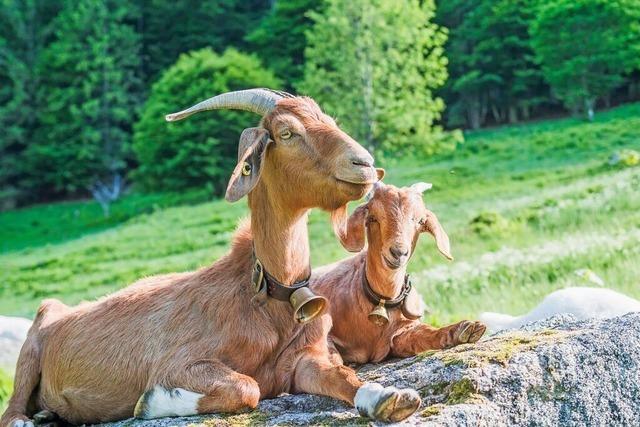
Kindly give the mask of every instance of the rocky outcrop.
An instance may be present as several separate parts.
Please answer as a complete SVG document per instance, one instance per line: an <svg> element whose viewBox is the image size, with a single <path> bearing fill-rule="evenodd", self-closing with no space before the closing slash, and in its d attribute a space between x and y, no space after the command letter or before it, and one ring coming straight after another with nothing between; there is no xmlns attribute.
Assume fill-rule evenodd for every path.
<svg viewBox="0 0 640 427"><path fill-rule="evenodd" d="M15 317L10 317L0 316L0 369L9 372L13 372L21 348L32 322L27 319Z"/></svg>
<svg viewBox="0 0 640 427"><path fill-rule="evenodd" d="M423 400L422 408L403 424L410 425L457 426L582 425L640 425L640 314L636 313L609 320L576 321L569 316L559 316L512 331L506 331L487 338L475 345L467 345L375 366L367 365L359 370L362 379L402 387L413 387L421 393ZM200 426L237 425L346 425L369 424L370 420L359 417L355 410L333 400L316 396L297 395L262 401L257 411L236 415L162 419L150 421L128 420L110 426L144 427L190 425Z"/></svg>

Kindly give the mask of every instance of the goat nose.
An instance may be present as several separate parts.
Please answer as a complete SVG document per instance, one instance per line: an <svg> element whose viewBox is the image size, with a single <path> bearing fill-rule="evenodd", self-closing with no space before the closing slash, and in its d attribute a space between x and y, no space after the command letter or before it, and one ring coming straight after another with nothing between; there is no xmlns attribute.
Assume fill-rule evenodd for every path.
<svg viewBox="0 0 640 427"><path fill-rule="evenodd" d="M390 248L390 253L397 259L402 257L408 255L408 249L406 248L396 246Z"/></svg>
<svg viewBox="0 0 640 427"><path fill-rule="evenodd" d="M373 165L373 159L371 158L367 158L360 157L356 158L351 158L351 163L356 166L372 167Z"/></svg>

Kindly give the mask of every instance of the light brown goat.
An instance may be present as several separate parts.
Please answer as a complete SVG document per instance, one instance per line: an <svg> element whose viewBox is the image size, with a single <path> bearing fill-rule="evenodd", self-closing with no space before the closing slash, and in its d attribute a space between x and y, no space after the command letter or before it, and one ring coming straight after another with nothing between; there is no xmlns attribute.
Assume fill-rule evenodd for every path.
<svg viewBox="0 0 640 427"><path fill-rule="evenodd" d="M331 304L330 310L333 321L330 340L345 362L379 362L391 356L406 357L431 349L442 349L464 343L477 342L487 329L479 322L464 321L438 329L422 323L416 319L421 313L422 300L414 288L410 293L405 283L407 263L413 252L420 234L426 231L434 236L439 251L446 257L451 259L448 237L434 214L425 208L421 195L430 185L422 183L403 189L378 183L371 199L357 208L349 218L345 246L352 251L362 250L365 242L365 228L368 248L351 258L314 270L311 280L311 286L314 291L328 298ZM388 302L395 300L400 305L377 312L388 316L388 323L373 322L381 316L368 317L376 307L367 295L365 286L374 292L373 297ZM407 292L406 301L413 315L403 312L401 298L403 290Z"/></svg>
<svg viewBox="0 0 640 427"><path fill-rule="evenodd" d="M193 272L149 277L112 295L71 308L51 299L42 303L19 358L13 395L0 425L18 427L31 425L28 415L41 410L51 411L74 424L105 422L135 416L145 418L237 411L256 406L260 398L274 397L284 392L324 394L355 404L364 414L381 419L400 420L414 412L421 402L416 392L360 382L352 369L331 363L326 340L331 319L326 315L304 324L294 322L291 304L270 298L261 307L251 302L256 293L251 281L255 256L275 279L288 286L310 275L307 214L313 206L332 211L339 231L347 223L345 203L362 197L383 173L374 169L371 155L340 129L311 99L260 89L222 94L166 118L170 120L180 119L198 111L225 108L249 110L263 115L260 127L245 130L240 139L238 163L229 183L226 196L232 202L247 194L251 213L250 224L239 225L230 252L212 265Z"/></svg>

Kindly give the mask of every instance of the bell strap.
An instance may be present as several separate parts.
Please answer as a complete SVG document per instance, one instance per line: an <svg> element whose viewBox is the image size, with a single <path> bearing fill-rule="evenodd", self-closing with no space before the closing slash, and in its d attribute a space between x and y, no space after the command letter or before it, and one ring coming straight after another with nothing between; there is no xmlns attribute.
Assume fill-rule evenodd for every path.
<svg viewBox="0 0 640 427"><path fill-rule="evenodd" d="M382 301L384 308L394 308L399 306L405 299L409 293L412 287L412 285L408 274L406 273L402 290L399 296L393 299L387 299L382 297L373 291L366 276L366 267L363 270L362 280L363 290L365 295L370 302L376 306L380 305Z"/></svg>
<svg viewBox="0 0 640 427"><path fill-rule="evenodd" d="M253 256L252 283L256 292L257 293L266 287L267 294L268 296L281 301L289 301L292 293L298 289L309 286L310 276L289 286L283 284L276 279L267 272L258 258L256 257L254 251Z"/></svg>

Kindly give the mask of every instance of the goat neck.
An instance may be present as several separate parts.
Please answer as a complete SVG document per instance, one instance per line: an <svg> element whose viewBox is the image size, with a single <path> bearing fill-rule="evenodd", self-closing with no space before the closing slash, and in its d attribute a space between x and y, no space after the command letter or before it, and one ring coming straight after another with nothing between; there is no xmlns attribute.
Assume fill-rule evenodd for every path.
<svg viewBox="0 0 640 427"><path fill-rule="evenodd" d="M404 284L406 272L406 264L394 270L387 267L383 264L379 251L369 249L367 252L365 267L365 272L370 288L379 296L389 300L398 297L402 290Z"/></svg>
<svg viewBox="0 0 640 427"><path fill-rule="evenodd" d="M308 209L295 207L286 203L288 196L264 182L260 182L249 196L249 206L251 210L251 228L253 236L256 257L261 261L266 271L283 284L288 285L308 277L310 273L309 248L307 221Z"/></svg>

